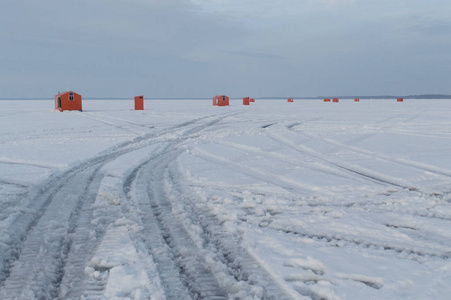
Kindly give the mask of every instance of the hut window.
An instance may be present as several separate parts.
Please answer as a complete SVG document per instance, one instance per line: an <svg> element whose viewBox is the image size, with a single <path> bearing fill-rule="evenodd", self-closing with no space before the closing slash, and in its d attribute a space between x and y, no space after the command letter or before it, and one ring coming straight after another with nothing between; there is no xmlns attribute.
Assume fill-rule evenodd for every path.
<svg viewBox="0 0 451 300"><path fill-rule="evenodd" d="M74 94L73 93L69 93L69 99L70 101L74 101Z"/></svg>

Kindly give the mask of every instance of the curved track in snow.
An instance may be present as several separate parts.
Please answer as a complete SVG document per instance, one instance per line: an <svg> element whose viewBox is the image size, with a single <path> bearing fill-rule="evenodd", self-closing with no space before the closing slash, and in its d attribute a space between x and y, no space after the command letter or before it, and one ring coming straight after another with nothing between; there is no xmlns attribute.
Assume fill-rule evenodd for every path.
<svg viewBox="0 0 451 300"><path fill-rule="evenodd" d="M239 237L229 236L221 231L220 224L211 217L201 222L205 231L205 245L196 244L180 218L174 214L165 185L173 183L168 168L183 151L183 145L192 136L216 124L229 114L209 116L180 124L167 129L152 132L107 150L97 156L52 177L29 193L30 206L12 221L4 234L8 234L9 244L0 244L3 259L0 263L0 299L27 298L45 299L58 298L72 299L105 297L111 267L96 260L96 253L102 252L106 256L118 247L112 233L120 227L116 225L118 217L127 216L143 230L129 233L130 239L139 250L140 255L148 255L158 268L160 293L167 299L227 299L232 294L230 281L241 281L250 296L257 287L262 290L265 299L282 299L284 294L239 244ZM152 148L151 153L147 159L141 162L124 177L108 174L108 165L144 148ZM221 260L225 269L218 278L206 257ZM122 182L122 190L118 189L113 184L107 185L110 180ZM190 211L193 219L203 219L201 212ZM116 205L102 207L98 206L99 199ZM229 277L228 283L220 282L223 276ZM109 194L104 192L108 187L112 188ZM217 236L214 240L206 237ZM251 275L258 272L257 278Z"/></svg>

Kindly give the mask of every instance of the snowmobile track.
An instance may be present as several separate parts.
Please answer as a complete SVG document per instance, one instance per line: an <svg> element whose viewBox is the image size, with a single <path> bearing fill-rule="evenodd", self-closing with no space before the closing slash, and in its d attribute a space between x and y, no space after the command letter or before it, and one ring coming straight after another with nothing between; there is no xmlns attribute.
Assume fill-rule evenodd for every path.
<svg viewBox="0 0 451 300"><path fill-rule="evenodd" d="M101 152L95 157L79 164L64 172L59 172L29 192L28 197L30 205L23 213L18 216L6 230L11 242L7 245L2 244L0 248L2 259L0 263L0 298L5 299L21 297L54 298L61 296L59 290L62 283L67 286L67 282L70 278L81 277L82 269L98 244L87 239L89 223L92 217L88 208L95 198L102 177L99 172L101 167L123 155L147 146L160 136L180 130L184 132L185 128L204 119L214 117L214 115L196 119L159 131L149 133ZM78 257L72 253L74 243L77 249L83 248L89 252ZM65 268L66 262L75 263L73 268ZM102 232L97 232L97 240L101 240ZM80 293L74 290L73 295ZM213 122L218 122L221 118L217 119ZM74 286L80 285L77 281ZM225 114L221 117L229 116ZM82 254L82 250L77 253Z"/></svg>
<svg viewBox="0 0 451 300"><path fill-rule="evenodd" d="M330 234L324 235L312 233L302 232L294 230L289 230L285 228L277 228L271 227L271 229L288 234L292 234L311 239L324 242L334 247L340 247L339 243L343 242L347 245L352 245L365 248L379 249L376 251L389 251L394 253L417 258L426 257L431 257L436 258L447 261L451 256L451 252L443 252L443 253L428 251L419 250L412 248L401 247L399 246L380 243L371 242L358 239L358 240L350 238L340 237Z"/></svg>
<svg viewBox="0 0 451 300"><path fill-rule="evenodd" d="M18 295L23 298L32 296L38 298L56 298L62 277L62 271L65 264L65 253L70 247L70 242L67 238L69 233L74 230L79 211L99 169L99 166L92 166L93 172L89 169L83 171L70 177L72 183L77 181L77 185L67 184L61 186L55 193L51 195L51 199L41 217L36 221L20 249L20 255L17 262L13 264L9 272L0 295L2 299L14 298ZM83 189L80 194L80 185Z"/></svg>
<svg viewBox="0 0 451 300"><path fill-rule="evenodd" d="M196 205L197 201L190 191L188 187L181 188L180 182L171 168L168 168L166 177L169 185L167 188L180 202L183 202L184 212L188 215L189 221L202 228L201 235L204 250L214 257L215 262L222 264L228 271L229 276L233 277L236 282L246 283L248 295L252 295L254 286L262 289L262 299L290 299L280 287L257 262L248 251L241 246L241 237L236 233L227 232L220 223L215 215L211 213L205 205Z"/></svg>
<svg viewBox="0 0 451 300"><path fill-rule="evenodd" d="M206 268L204 258L200 256L198 250L183 227L172 213L171 206L162 190L161 174L165 169L167 164L174 160L181 152L177 150L177 145L185 140L181 138L170 143L156 154L146 163L142 165L131 174L124 183L124 191L129 197L129 201L137 204L138 208L144 212L141 218L146 233L144 240L158 267L166 295L170 299L192 298L197 299L227 299L227 294L218 284L211 271ZM189 135L217 123L221 119L217 119L203 126L189 130ZM133 181L136 189L134 198L131 193Z"/></svg>
<svg viewBox="0 0 451 300"><path fill-rule="evenodd" d="M208 248L199 247L192 239L189 232L182 223L183 219L174 212L166 186L175 182L169 171L170 166L182 152L177 147L184 143L186 138L181 138L168 143L166 147L155 153L151 159L131 172L124 182L123 189L130 203L134 203L141 212L141 221L144 228L142 239L145 243L157 266L165 293L168 299L190 298L195 299L228 299L229 293L226 286L220 284L205 260L205 251L211 251L210 247L215 247L214 253L208 252L210 256L222 253L217 259L222 260L236 281L247 281L249 285L248 294L251 294L251 286L259 286L265 291L262 299L284 299L284 294L281 290L246 251L237 244L237 240L225 232L214 218L203 215L206 211L199 211L204 217L194 216L192 217L204 219L203 227L206 234L203 237ZM206 129L220 121L219 119L211 122L202 127L194 127L188 131L190 135Z"/></svg>

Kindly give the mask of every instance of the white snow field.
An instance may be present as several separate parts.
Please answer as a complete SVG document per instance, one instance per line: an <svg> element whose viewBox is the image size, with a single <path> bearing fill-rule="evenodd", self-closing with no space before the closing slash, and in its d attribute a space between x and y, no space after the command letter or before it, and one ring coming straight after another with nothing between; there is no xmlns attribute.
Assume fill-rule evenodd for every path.
<svg viewBox="0 0 451 300"><path fill-rule="evenodd" d="M359 299L451 299L451 100L405 100L402 104L394 100L342 100L338 103L325 103L320 100L257 100L249 106L243 106L239 100L233 100L230 107L213 107L210 100L146 100L144 111L133 111L133 101L83 100L84 112L55 112L52 100L18 101L0 100L0 299Z"/></svg>

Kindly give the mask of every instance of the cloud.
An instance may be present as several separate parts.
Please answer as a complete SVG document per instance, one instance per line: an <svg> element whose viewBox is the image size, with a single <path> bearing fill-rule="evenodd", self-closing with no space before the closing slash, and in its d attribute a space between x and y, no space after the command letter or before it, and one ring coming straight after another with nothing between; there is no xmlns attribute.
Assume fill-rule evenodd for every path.
<svg viewBox="0 0 451 300"><path fill-rule="evenodd" d="M188 82L208 75L213 66L202 65L202 53L228 50L228 45L239 44L246 34L240 27L232 23L220 22L213 16L201 14L191 2L183 0L136 0L128 1L122 0L108 1L104 0L54 1L38 2L26 0L20 3L11 0L0 13L5 30L0 31L2 42L0 78L0 90L14 94L19 90L35 95L46 89L75 89L73 85L93 92L110 87L110 91L121 93L119 87L123 87L124 91L138 85L155 87L154 93L168 97L177 95L173 92L179 90L184 96L183 87L190 89L183 81ZM198 61L193 61L191 57L199 57ZM183 79L181 73L188 78ZM23 85L29 86L24 90Z"/></svg>
<svg viewBox="0 0 451 300"><path fill-rule="evenodd" d="M286 0L282 1L264 0L87 0L67 1L3 0L0 13L2 48L0 55L0 91L13 95L18 92L53 94L52 89L74 89L75 85L93 95L115 92L111 96L125 96L137 88L147 89L154 96L177 97L207 96L211 93L252 90L275 95L286 91L290 94L326 94L333 89L351 94L353 88L372 87L371 82L383 82L387 88L396 89L394 77L402 77L407 83L411 78L413 88L423 84L411 75L434 66L451 67L448 56L450 28L447 12L451 6L448 0L437 0L440 6L432 6L425 0L412 1L374 0ZM447 86L446 77L436 75L435 85ZM370 74L370 80L360 74ZM374 89L367 93L378 93Z"/></svg>

